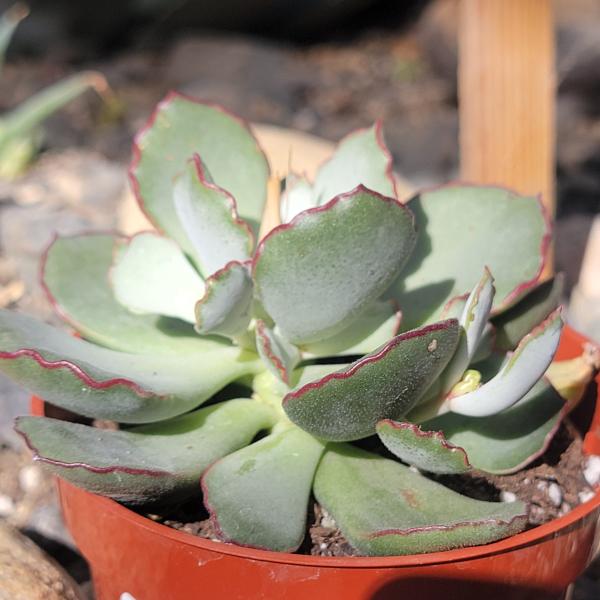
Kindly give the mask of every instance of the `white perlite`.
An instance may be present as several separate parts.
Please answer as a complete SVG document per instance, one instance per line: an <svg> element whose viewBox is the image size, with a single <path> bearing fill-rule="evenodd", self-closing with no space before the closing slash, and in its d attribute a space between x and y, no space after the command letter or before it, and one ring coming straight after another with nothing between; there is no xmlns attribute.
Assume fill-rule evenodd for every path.
<svg viewBox="0 0 600 600"><path fill-rule="evenodd" d="M553 482L548 485L547 493L550 500L555 507L560 507L562 503L562 499L563 497L562 492L560 488L556 483Z"/></svg>
<svg viewBox="0 0 600 600"><path fill-rule="evenodd" d="M592 499L595 495L593 491L591 490L586 490L581 492L577 495L581 503L587 502L588 500Z"/></svg>
<svg viewBox="0 0 600 600"><path fill-rule="evenodd" d="M512 492L503 490L500 493L500 500L503 502L508 502L506 503L514 502L517 500L517 496Z"/></svg>
<svg viewBox="0 0 600 600"><path fill-rule="evenodd" d="M585 479L590 486L595 486L600 480L600 456L593 455L588 457L583 473Z"/></svg>
<svg viewBox="0 0 600 600"><path fill-rule="evenodd" d="M13 500L9 496L4 494L0 494L0 517L5 517L9 516L13 513L15 509L15 505Z"/></svg>

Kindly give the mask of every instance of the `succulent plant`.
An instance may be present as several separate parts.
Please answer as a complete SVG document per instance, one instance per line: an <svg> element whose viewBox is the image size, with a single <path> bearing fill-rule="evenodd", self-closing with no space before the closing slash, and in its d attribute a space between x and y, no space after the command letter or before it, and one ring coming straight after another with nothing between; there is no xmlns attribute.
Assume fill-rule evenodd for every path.
<svg viewBox="0 0 600 600"><path fill-rule="evenodd" d="M102 75L96 72L89 71L77 74L57 82L42 90L5 114L0 115L0 178L13 179L22 173L38 151L43 137L38 127L41 123L55 112L90 88L108 98L108 90L106 81ZM27 6L21 3L17 3L0 16L0 72L3 65L6 51L17 26L29 13Z"/></svg>
<svg viewBox="0 0 600 600"><path fill-rule="evenodd" d="M559 312L560 280L541 281L550 230L539 200L496 187L450 185L419 193L403 204L396 197L391 161L379 124L347 136L312 181L292 173L281 184L281 223L256 243L268 186L269 165L247 125L222 109L172 93L162 102L135 141L130 175L134 193L156 229L127 238L104 234L55 239L42 260L43 285L61 317L79 334L73 335L15 312L0 312L0 370L49 403L89 418L77 423L43 417L20 417L16 427L42 465L78 486L134 506L158 506L196 497L208 510L223 541L280 551L296 551L305 536L308 502L313 493L358 552L367 555L419 553L487 543L523 530L527 521L525 504L479 501L454 492L428 475L470 472L511 473L543 453L564 415L564 402L543 377L558 344L562 324ZM90 419L108 419L120 423L118 431L92 427Z"/></svg>

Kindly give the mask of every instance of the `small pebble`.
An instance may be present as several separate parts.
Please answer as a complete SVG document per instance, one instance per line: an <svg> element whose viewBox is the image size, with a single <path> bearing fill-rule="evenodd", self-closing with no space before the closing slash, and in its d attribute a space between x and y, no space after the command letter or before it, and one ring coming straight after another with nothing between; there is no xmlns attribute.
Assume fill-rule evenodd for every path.
<svg viewBox="0 0 600 600"><path fill-rule="evenodd" d="M517 496L512 492L503 490L500 493L500 500L504 502L514 502L517 500Z"/></svg>
<svg viewBox="0 0 600 600"><path fill-rule="evenodd" d="M335 520L333 518L329 513L322 508L321 507L322 512L320 524L322 527L331 528L335 528L336 526Z"/></svg>
<svg viewBox="0 0 600 600"><path fill-rule="evenodd" d="M20 488L25 492L32 492L38 489L42 481L42 474L40 468L35 465L27 465L20 470L18 477Z"/></svg>
<svg viewBox="0 0 600 600"><path fill-rule="evenodd" d="M600 480L600 456L594 455L588 458L583 473L585 479L590 486L595 486Z"/></svg>
<svg viewBox="0 0 600 600"><path fill-rule="evenodd" d="M13 513L15 509L15 505L13 500L9 496L4 494L0 494L0 517L7 517Z"/></svg>
<svg viewBox="0 0 600 600"><path fill-rule="evenodd" d="M595 493L591 490L584 490L586 491L579 492L578 496L581 503L587 502L588 500L592 499L595 495Z"/></svg>
<svg viewBox="0 0 600 600"><path fill-rule="evenodd" d="M548 487L547 492L549 498L553 505L557 508L561 506L563 496L561 488L555 483L550 483Z"/></svg>

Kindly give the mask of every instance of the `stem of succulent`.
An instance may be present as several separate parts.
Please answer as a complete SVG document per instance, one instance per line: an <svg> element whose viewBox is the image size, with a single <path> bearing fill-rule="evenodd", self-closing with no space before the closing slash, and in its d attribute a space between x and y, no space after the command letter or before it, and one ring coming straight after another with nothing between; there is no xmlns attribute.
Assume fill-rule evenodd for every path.
<svg viewBox="0 0 600 600"><path fill-rule="evenodd" d="M267 405L273 409L277 415L278 423L291 423L282 406L282 399L289 390L285 384L271 374L269 371L265 370L255 376L252 383L253 395L253 399L259 402Z"/></svg>
<svg viewBox="0 0 600 600"><path fill-rule="evenodd" d="M281 224L280 209L280 204L282 188L282 180L278 175L274 175L269 178L267 185L267 196L263 212L259 234L259 241L263 239L271 230Z"/></svg>

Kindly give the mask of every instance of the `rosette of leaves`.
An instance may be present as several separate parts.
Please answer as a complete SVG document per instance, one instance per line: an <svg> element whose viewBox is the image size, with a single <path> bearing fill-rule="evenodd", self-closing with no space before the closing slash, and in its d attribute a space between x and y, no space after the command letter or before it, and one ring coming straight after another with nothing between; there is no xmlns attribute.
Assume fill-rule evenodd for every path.
<svg viewBox="0 0 600 600"><path fill-rule="evenodd" d="M330 513L356 551L366 555L418 553L486 543L516 533L526 526L526 507L521 503L484 502L460 495L428 477L430 473L464 473L474 469L495 473L514 472L543 452L563 416L563 401L542 377L556 350L562 323L556 308L560 281L540 282L550 228L538 200L498 188L451 185L418 194L403 205L396 198L391 162L379 125L356 132L343 140L312 183L297 174L287 176L281 198L281 224L256 243L270 173L267 161L246 124L219 108L170 93L135 140L131 181L142 208L157 228L128 238L103 234L56 239L43 258L43 283L60 316L78 333L78 337L15 312L0 312L0 370L48 402L91 419L110 419L121 424L117 431L42 417L21 417L16 426L41 464L76 485L131 505L156 506L195 496L205 504L223 541L280 551L295 551L303 540L311 494Z"/></svg>

